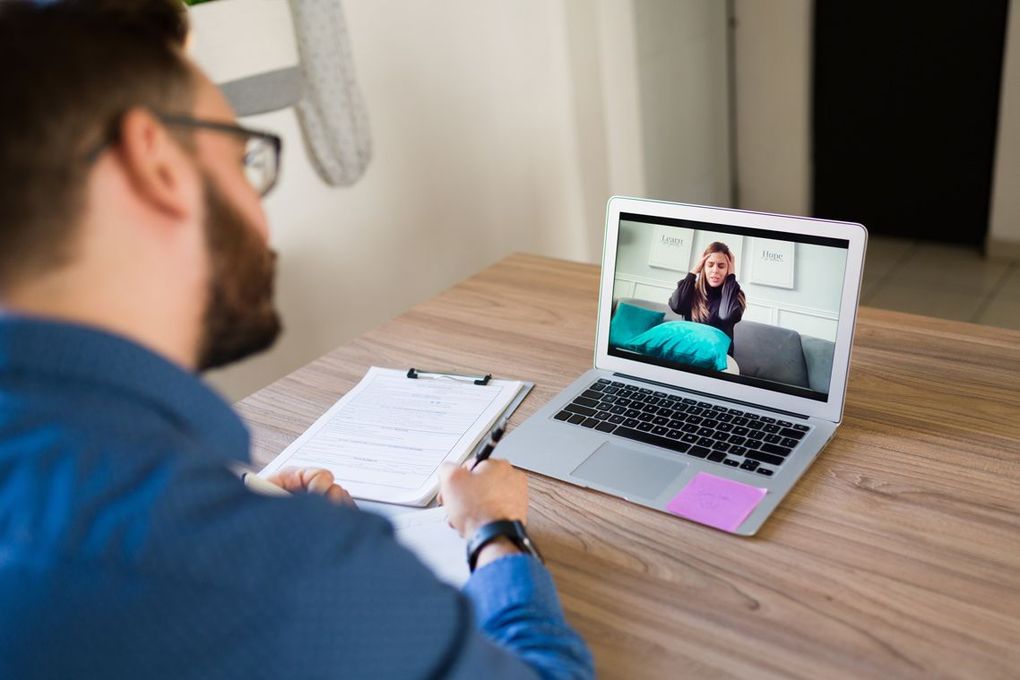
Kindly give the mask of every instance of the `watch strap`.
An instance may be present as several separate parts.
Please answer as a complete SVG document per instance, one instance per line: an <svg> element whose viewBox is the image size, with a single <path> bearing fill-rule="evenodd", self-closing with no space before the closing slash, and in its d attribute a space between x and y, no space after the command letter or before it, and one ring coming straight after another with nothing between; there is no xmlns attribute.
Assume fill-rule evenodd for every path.
<svg viewBox="0 0 1020 680"><path fill-rule="evenodd" d="M475 570L479 554L484 547L495 540L505 537L524 553L531 555L542 561L542 557L528 535L523 523L518 520L498 520L484 525L477 530L467 544L467 560L471 573Z"/></svg>

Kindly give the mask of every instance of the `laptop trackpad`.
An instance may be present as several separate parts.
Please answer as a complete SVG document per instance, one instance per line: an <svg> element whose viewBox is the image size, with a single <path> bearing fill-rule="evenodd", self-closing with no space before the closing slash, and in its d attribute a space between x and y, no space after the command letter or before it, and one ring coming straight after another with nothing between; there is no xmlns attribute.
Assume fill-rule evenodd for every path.
<svg viewBox="0 0 1020 680"><path fill-rule="evenodd" d="M574 477L616 490L629 498L636 497L652 500L665 490L686 467L686 463L667 459L637 449L606 442L597 449L576 468L571 473Z"/></svg>

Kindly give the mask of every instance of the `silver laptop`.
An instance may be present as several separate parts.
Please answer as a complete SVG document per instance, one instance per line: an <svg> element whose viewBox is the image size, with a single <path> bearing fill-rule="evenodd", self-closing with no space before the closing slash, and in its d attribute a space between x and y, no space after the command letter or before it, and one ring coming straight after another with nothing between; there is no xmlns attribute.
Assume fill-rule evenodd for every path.
<svg viewBox="0 0 1020 680"><path fill-rule="evenodd" d="M867 236L866 228L857 224L619 197L608 203L593 367L503 439L496 453L516 466L740 535L754 535L832 437L841 422Z"/></svg>

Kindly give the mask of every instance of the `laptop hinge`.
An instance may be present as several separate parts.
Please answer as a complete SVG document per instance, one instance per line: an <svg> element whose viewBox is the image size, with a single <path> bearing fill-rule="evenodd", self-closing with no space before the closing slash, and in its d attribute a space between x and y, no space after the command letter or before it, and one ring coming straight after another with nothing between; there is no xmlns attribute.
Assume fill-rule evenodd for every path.
<svg viewBox="0 0 1020 680"><path fill-rule="evenodd" d="M682 392L709 398L718 401L724 401L728 403L739 404L745 406L801 419L807 420L809 416L797 413L765 406L759 404L723 397L713 394L676 386L618 372L613 372L614 376L620 377L652 385L663 387L675 391Z"/></svg>

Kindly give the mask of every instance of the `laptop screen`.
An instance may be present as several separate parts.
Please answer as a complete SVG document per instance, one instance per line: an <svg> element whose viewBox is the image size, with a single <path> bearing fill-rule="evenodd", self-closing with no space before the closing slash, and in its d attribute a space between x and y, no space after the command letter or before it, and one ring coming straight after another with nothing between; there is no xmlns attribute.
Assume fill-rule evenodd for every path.
<svg viewBox="0 0 1020 680"><path fill-rule="evenodd" d="M828 398L849 244L848 240L635 214L620 213L608 355L821 401Z"/></svg>

